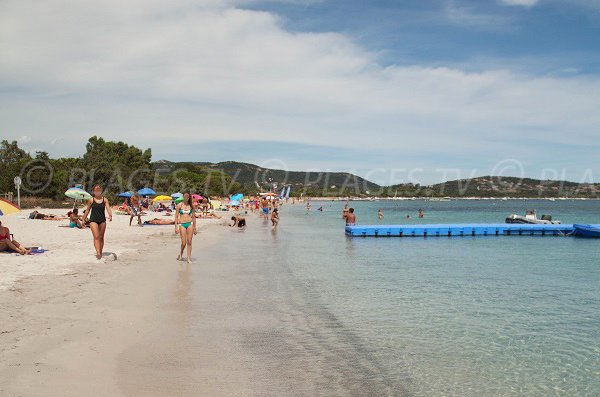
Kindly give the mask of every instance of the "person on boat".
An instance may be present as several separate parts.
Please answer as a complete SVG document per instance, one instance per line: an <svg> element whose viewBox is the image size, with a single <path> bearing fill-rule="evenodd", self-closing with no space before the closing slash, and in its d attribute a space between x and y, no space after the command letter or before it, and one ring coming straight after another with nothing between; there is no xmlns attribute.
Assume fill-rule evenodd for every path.
<svg viewBox="0 0 600 397"><path fill-rule="evenodd" d="M102 195L102 187L98 185L95 185L92 191L92 197L88 200L86 210L83 215L83 219L86 220L89 214L89 225L92 232L94 245L96 252L96 257L98 260L102 258L104 243L104 238L107 224L106 212L108 215L108 220L112 223L112 211L108 199Z"/></svg>
<svg viewBox="0 0 600 397"><path fill-rule="evenodd" d="M354 213L354 208L349 208L348 211L347 215L345 216L346 226L354 226L356 223L356 216Z"/></svg>
<svg viewBox="0 0 600 397"><path fill-rule="evenodd" d="M384 215L382 210L380 209L378 209L378 219L380 220L384 219Z"/></svg>
<svg viewBox="0 0 600 397"><path fill-rule="evenodd" d="M236 226L241 229L245 228L246 226L246 219L243 217L238 215L236 216L232 216L231 219L234 222L231 226L231 227L235 227Z"/></svg>
<svg viewBox="0 0 600 397"><path fill-rule="evenodd" d="M274 229L278 226L279 220L279 212L277 208L275 208L272 213L271 217L272 227Z"/></svg>
<svg viewBox="0 0 600 397"><path fill-rule="evenodd" d="M140 201L140 197L138 194L138 192L134 192L133 196L130 199L129 203L130 217L129 226L131 226L133 218L136 217L138 218L138 226L142 226L141 214Z"/></svg>
<svg viewBox="0 0 600 397"><path fill-rule="evenodd" d="M11 250L16 252L22 255L26 255L31 254L31 251L22 246L19 242L11 238L10 230L2 225L2 221L0 219L0 252Z"/></svg>
<svg viewBox="0 0 600 397"><path fill-rule="evenodd" d="M193 198L191 192L185 192L183 196L183 201L177 205L175 212L175 234L179 233L181 240L181 248L177 260L183 260L183 252L187 247L187 264L191 263L192 247L192 242L193 236L197 233L196 224L195 207L193 203Z"/></svg>

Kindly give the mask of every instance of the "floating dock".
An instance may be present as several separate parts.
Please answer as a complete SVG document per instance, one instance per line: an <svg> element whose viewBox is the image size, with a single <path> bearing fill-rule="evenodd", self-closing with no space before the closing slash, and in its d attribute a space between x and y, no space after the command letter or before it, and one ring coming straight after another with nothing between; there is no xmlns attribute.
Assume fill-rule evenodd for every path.
<svg viewBox="0 0 600 397"><path fill-rule="evenodd" d="M381 225L347 226L345 230L346 235L354 237L455 237L478 236L568 236L573 234L574 230L573 224L428 224L424 225ZM589 225L593 227L600 227L600 225Z"/></svg>

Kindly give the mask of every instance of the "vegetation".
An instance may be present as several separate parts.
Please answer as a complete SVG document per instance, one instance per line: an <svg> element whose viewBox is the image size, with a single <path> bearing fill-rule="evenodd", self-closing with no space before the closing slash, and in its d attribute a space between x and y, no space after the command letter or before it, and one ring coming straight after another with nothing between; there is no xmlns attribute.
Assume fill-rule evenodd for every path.
<svg viewBox="0 0 600 397"><path fill-rule="evenodd" d="M231 161L218 163L196 162L172 162L164 160L153 162L151 149L143 150L122 142L111 142L95 136L87 141L85 154L79 158L65 158L51 159L46 152L40 151L32 155L20 148L16 142L0 141L0 193L14 191L13 178L18 175L23 179L22 194L33 199L64 200L64 193L67 188L80 185L89 191L96 184L103 186L108 197L114 199L118 192L138 190L143 187L150 187L159 193L183 192L187 190L209 196L224 196L235 193L254 194L276 188L278 192L285 186L291 186L292 196L364 196L375 195L385 197L559 197L579 198L600 196L600 184L582 184L560 181L545 181L504 177L483 177L453 181L427 186L409 183L383 187L350 173L336 172L318 173L269 169L250 164Z"/></svg>

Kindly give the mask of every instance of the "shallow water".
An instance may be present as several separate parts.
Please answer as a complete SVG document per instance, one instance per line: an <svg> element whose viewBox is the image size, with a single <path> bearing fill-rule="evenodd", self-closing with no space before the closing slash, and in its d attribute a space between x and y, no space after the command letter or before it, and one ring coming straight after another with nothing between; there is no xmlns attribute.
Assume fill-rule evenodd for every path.
<svg viewBox="0 0 600 397"><path fill-rule="evenodd" d="M278 392L294 391L308 395L512 396L598 396L600 392L600 241L562 237L368 238L349 238L344 235L340 203L323 203L324 213L314 211L322 204L315 202L309 215L301 204L284 206L280 228L276 232L252 215L245 233L231 233L230 248L218 258L205 257L207 261L239 264L239 310L269 319L264 326L242 332L239 342L255 365L283 382ZM440 202L411 201L353 202L360 224L377 224L377 208L382 208L386 217L381 223L501 222L509 213L522 213L528 207L566 222L600 223L600 201L508 201L462 201ZM425 209L425 220L415 219L418 208Z"/></svg>

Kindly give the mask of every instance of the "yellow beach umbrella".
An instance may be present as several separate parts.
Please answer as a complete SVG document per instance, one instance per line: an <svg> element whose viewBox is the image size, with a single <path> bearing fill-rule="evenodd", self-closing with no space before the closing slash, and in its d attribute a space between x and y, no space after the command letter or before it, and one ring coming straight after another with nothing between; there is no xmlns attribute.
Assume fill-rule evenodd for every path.
<svg viewBox="0 0 600 397"><path fill-rule="evenodd" d="M162 195L155 197L153 200L153 202L168 201L170 201L169 202L173 200L172 197L163 195Z"/></svg>
<svg viewBox="0 0 600 397"><path fill-rule="evenodd" d="M222 204L221 201L217 200L211 200L210 203L212 205L213 209L217 209L221 207Z"/></svg>
<svg viewBox="0 0 600 397"><path fill-rule="evenodd" d="M7 215L20 212L21 211L17 206L10 202L6 200L0 198L0 215Z"/></svg>

